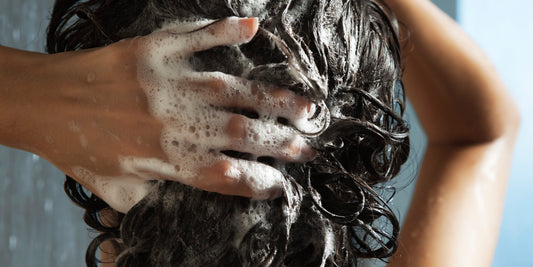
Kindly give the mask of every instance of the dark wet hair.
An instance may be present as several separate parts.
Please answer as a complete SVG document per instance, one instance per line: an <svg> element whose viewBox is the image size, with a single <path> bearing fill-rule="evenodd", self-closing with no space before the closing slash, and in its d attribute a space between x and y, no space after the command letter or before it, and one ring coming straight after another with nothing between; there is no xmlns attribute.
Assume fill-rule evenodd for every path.
<svg viewBox="0 0 533 267"><path fill-rule="evenodd" d="M202 191L176 182L158 181L149 194L124 215L117 213L119 224L106 228L99 217L99 211L108 208L107 204L85 190L69 176L65 184L66 193L78 204L86 209L85 222L102 233L89 244L86 261L89 266L96 266L96 250L105 239L113 240L119 254L117 266L320 266L355 266L358 258L385 258L396 252L399 227L398 220L382 198L374 190L376 186L393 178L407 159L409 152L408 128L402 118L405 102L401 80L402 73L397 21L385 4L378 0L303 0L255 1L265 3L263 10L244 8L254 1L240 0L87 0L56 0L47 37L47 51L52 53L103 46L124 38L148 34L165 23L177 19L199 18L218 19L230 16L255 16L260 18L260 30L250 43L238 46L220 47L195 54L191 62L200 71L218 71L287 88L327 106L331 123L318 135L308 134L318 155L314 161L303 164L289 164L285 168L284 196L276 200L260 201ZM244 225L250 229L241 234Z"/></svg>

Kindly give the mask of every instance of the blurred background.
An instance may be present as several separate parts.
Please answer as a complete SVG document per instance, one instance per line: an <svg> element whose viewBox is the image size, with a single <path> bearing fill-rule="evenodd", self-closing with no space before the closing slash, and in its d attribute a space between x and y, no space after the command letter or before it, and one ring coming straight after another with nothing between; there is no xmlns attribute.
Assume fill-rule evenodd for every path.
<svg viewBox="0 0 533 267"><path fill-rule="evenodd" d="M533 55L530 47L533 42L533 2L516 0L501 1L493 0L433 0L437 5L457 21L484 50L494 62L521 110L522 123L513 163L500 236L493 267L520 267L533 266L533 247L530 243L533 238L533 213L529 212L529 196L533 191L533 182L529 167L533 165L530 152L533 147L533 108L533 89L529 80L533 72ZM0 266L10 267L31 266L84 266L85 251L90 241L96 234L89 231L82 220L83 212L68 199L63 190L64 175L49 163L32 154L0 146ZM40 52L44 51L45 33L54 0L0 0L0 45ZM425 138L413 111L409 108L407 117L413 130L412 137L413 152L400 177L394 183L400 190L393 202L393 208L402 220L406 212L415 182L414 178L424 152ZM362 264L367 267L385 266L381 261L369 261Z"/></svg>

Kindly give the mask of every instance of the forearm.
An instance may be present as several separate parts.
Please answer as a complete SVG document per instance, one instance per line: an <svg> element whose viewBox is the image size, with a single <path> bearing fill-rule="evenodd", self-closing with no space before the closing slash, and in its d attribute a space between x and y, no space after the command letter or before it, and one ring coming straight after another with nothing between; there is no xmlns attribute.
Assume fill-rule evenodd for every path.
<svg viewBox="0 0 533 267"><path fill-rule="evenodd" d="M408 96L412 102L428 137L428 145L411 205L400 235L398 251L388 266L490 266L498 235L508 175L518 124L518 111L490 60L453 20L447 16L428 0L385 0L409 31L409 44L405 50L405 67L404 82ZM403 31L403 39L407 36Z"/></svg>
<svg viewBox="0 0 533 267"><path fill-rule="evenodd" d="M35 87L39 85L37 70L37 66L41 64L46 55L37 53L18 50L0 46L0 57L2 62L0 65L0 144L16 148L29 150L24 140L30 131L30 124L35 114L32 108L32 101L41 97L34 94L38 92Z"/></svg>
<svg viewBox="0 0 533 267"><path fill-rule="evenodd" d="M403 224L399 242L399 248L388 267L435 267L490 266L498 239L508 175L513 149L513 139L504 139L486 144L465 146L433 145L427 149L426 154L407 216Z"/></svg>
<svg viewBox="0 0 533 267"><path fill-rule="evenodd" d="M428 137L429 143L451 143L456 144L477 143L495 140L511 131L515 131L518 120L518 112L492 63L476 44L467 36L455 22L428 0L385 0L409 31L409 44L404 54L406 56L404 81L407 93L415 108ZM402 38L405 39L405 31Z"/></svg>

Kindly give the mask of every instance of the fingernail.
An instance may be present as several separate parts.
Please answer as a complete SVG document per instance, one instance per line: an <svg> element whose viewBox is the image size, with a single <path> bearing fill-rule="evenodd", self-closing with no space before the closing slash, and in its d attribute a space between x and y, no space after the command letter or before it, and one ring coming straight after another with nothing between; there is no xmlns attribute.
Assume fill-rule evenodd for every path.
<svg viewBox="0 0 533 267"><path fill-rule="evenodd" d="M243 31L244 37L247 41L251 40L251 39L256 33L258 29L258 19L256 18L243 18L239 20L238 24L247 30Z"/></svg>
<svg viewBox="0 0 533 267"><path fill-rule="evenodd" d="M313 116L316 111L316 105L312 102L307 105L307 114L308 116L306 117L311 118L309 117Z"/></svg>

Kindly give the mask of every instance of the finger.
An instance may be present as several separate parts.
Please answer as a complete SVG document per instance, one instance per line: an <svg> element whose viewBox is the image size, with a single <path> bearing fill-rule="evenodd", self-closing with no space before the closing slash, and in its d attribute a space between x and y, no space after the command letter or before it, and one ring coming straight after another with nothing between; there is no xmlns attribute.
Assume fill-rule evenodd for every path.
<svg viewBox="0 0 533 267"><path fill-rule="evenodd" d="M220 150L230 150L247 153L260 157L266 156L287 162L305 162L315 158L315 152L295 130L288 126L283 125L264 120L252 119L246 117L242 115L228 113L225 117L213 124L215 131L223 133L218 135L212 140L213 148Z"/></svg>
<svg viewBox="0 0 533 267"><path fill-rule="evenodd" d="M213 191L224 194L245 196L257 199L272 199L281 196L282 192L283 176L277 169L261 163L233 158L222 155L220 159L209 166L201 168L198 176L202 178L197 181L200 187L204 187L209 191Z"/></svg>
<svg viewBox="0 0 533 267"><path fill-rule="evenodd" d="M239 114L222 111L211 110L205 116L169 122L161 137L163 148L168 155L175 154L177 159L183 157L190 157L201 150L231 150L251 154L257 157L268 156L286 162L305 162L315 158L315 152L293 128L266 120L251 119Z"/></svg>
<svg viewBox="0 0 533 267"><path fill-rule="evenodd" d="M184 52L192 53L212 48L218 46L231 45L249 42L258 30L258 20L255 18L244 18L230 17L216 22L206 27L196 31L183 35L187 44L186 48Z"/></svg>
<svg viewBox="0 0 533 267"><path fill-rule="evenodd" d="M217 154L203 151L201 159L193 157L188 157L182 158L180 162L170 163L162 160L150 158L140 158L126 157L121 160L121 166L126 167L124 177L144 173L143 179L137 179L133 182L124 180L114 179L119 183L132 185L127 188L127 192L132 192L136 194L134 200L137 201L141 198L146 195L147 189L145 181L149 179L160 179L176 181L204 190L223 194L244 196L259 199L272 199L280 196L283 180L283 175L276 169L258 162L236 159L221 154ZM109 192L119 197L125 197L132 196L123 194L115 191ZM113 203L121 201L109 201ZM111 189L111 187L107 186L105 188ZM129 208L120 210L128 210Z"/></svg>
<svg viewBox="0 0 533 267"><path fill-rule="evenodd" d="M206 72L202 73L196 73L196 77L190 82L194 85L193 90L197 90L203 94L207 102L213 105L228 108L237 108L251 110L258 112L261 117L277 119L278 118L284 118L293 124L301 119L311 117L315 111L315 105L310 101L304 97L300 96L289 90L269 87L252 81L219 72Z"/></svg>

